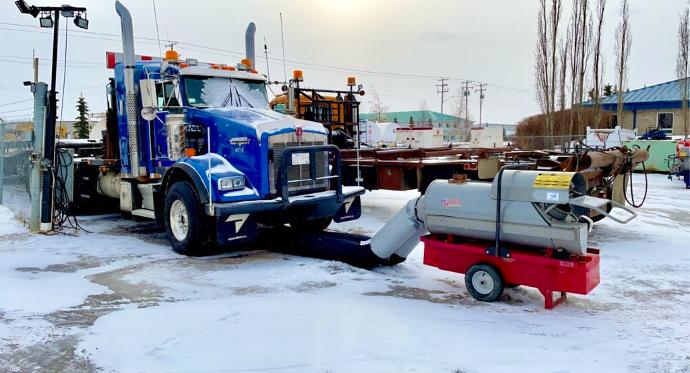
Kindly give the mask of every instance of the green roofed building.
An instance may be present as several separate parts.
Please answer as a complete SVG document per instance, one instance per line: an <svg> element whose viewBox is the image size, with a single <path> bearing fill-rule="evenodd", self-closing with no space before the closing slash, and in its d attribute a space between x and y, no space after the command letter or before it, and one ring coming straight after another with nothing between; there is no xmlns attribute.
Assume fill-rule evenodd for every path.
<svg viewBox="0 0 690 373"><path fill-rule="evenodd" d="M444 141L449 142L466 140L469 134L469 130L473 122L465 123L465 119L455 116L432 111L426 111L419 110L415 111L408 111L388 112L380 116L374 113L366 113L360 115L360 119L376 122L384 122L388 123L393 122L397 123L401 126L429 127L442 128L444 135Z"/></svg>

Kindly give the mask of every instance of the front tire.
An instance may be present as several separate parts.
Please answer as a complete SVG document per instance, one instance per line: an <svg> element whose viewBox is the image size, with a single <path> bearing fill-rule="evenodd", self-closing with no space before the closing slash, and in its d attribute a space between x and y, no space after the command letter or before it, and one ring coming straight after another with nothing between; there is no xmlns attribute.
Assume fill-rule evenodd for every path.
<svg viewBox="0 0 690 373"><path fill-rule="evenodd" d="M172 185L166 194L164 215L166 232L171 245L174 251L183 255L201 255L210 246L207 222L198 197L193 187L188 182L177 182Z"/></svg>
<svg viewBox="0 0 690 373"><path fill-rule="evenodd" d="M504 288L503 280L494 267L484 264L478 264L471 267L467 272L465 276L465 284L468 291L474 298L480 301L491 302L496 300L502 295Z"/></svg>

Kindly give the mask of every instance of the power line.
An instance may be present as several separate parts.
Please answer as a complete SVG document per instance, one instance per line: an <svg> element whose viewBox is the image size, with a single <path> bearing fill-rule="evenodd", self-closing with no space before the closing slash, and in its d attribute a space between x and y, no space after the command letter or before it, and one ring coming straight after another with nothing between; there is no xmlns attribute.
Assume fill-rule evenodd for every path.
<svg viewBox="0 0 690 373"><path fill-rule="evenodd" d="M20 112L24 111L33 110L33 107L27 107L29 108L25 108L10 110L0 112L0 114L11 113L16 112Z"/></svg>
<svg viewBox="0 0 690 373"><path fill-rule="evenodd" d="M13 102L0 104L0 106L8 106L20 103L31 101L33 101L33 98L29 98L29 99L22 100Z"/></svg>
<svg viewBox="0 0 690 373"><path fill-rule="evenodd" d="M102 67L104 63L100 62L92 62L73 60L67 59L67 63L85 64L97 66ZM0 54L0 58L4 58L17 59L22 60L31 59L30 57L26 56L1 55ZM49 59L43 58L39 58L39 60L48 62L51 60ZM71 34L70 37L72 36Z"/></svg>
<svg viewBox="0 0 690 373"><path fill-rule="evenodd" d="M285 59L284 61L277 58L258 56L268 61L272 61L277 64L290 63L291 65L306 66L328 70L358 73L364 75L386 78L419 79L437 79L439 76L430 75L408 74L397 73L355 68L312 63L297 60ZM94 39L100 39L112 41L121 41L121 36L117 34L79 30L76 33L81 34L95 35L94 37L90 37L83 35L72 35L72 37L82 37ZM207 46L188 42L178 41L179 45L211 50L239 56L244 56L243 52ZM532 93L531 91L524 89L506 86L492 83L484 82L487 86L491 86L500 89L510 91ZM480 82L478 81L461 77L447 77L448 81L471 82ZM157 39L148 37L135 36L134 39L148 42L148 44L156 44ZM7 22L0 22L0 25L21 26L19 27L42 29L38 26L24 25ZM30 30L9 29L0 27L0 29L26 32ZM30 31L38 33L50 33L45 31Z"/></svg>
<svg viewBox="0 0 690 373"><path fill-rule="evenodd" d="M75 68L101 69L105 68L101 66L89 65L85 65L69 64L68 62L68 67ZM33 65L33 63L28 61L20 61L5 59L0 58L0 62L14 64ZM42 66L48 64L49 66L49 62L41 62ZM62 66L63 64L64 63L60 62L59 61L58 66Z"/></svg>

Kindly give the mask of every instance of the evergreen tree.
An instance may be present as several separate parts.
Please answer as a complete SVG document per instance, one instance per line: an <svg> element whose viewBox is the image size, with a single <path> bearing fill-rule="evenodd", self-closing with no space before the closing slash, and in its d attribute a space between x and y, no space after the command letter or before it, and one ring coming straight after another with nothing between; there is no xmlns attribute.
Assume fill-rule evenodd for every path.
<svg viewBox="0 0 690 373"><path fill-rule="evenodd" d="M604 92L603 92L605 97L608 97L612 95L614 90L612 86L613 85L608 84L604 86Z"/></svg>
<svg viewBox="0 0 690 373"><path fill-rule="evenodd" d="M76 138L88 138L90 129L87 115L88 111L88 107L83 95L80 95L76 108L77 108L79 114L74 125L76 132Z"/></svg>

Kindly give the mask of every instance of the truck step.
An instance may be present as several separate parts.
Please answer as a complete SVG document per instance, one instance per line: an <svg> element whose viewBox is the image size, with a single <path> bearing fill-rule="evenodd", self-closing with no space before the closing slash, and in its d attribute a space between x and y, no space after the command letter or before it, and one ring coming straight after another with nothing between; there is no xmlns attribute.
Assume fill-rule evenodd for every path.
<svg viewBox="0 0 690 373"><path fill-rule="evenodd" d="M132 215L146 218L151 219L155 219L155 212L151 210L145 209L136 209L131 212Z"/></svg>

